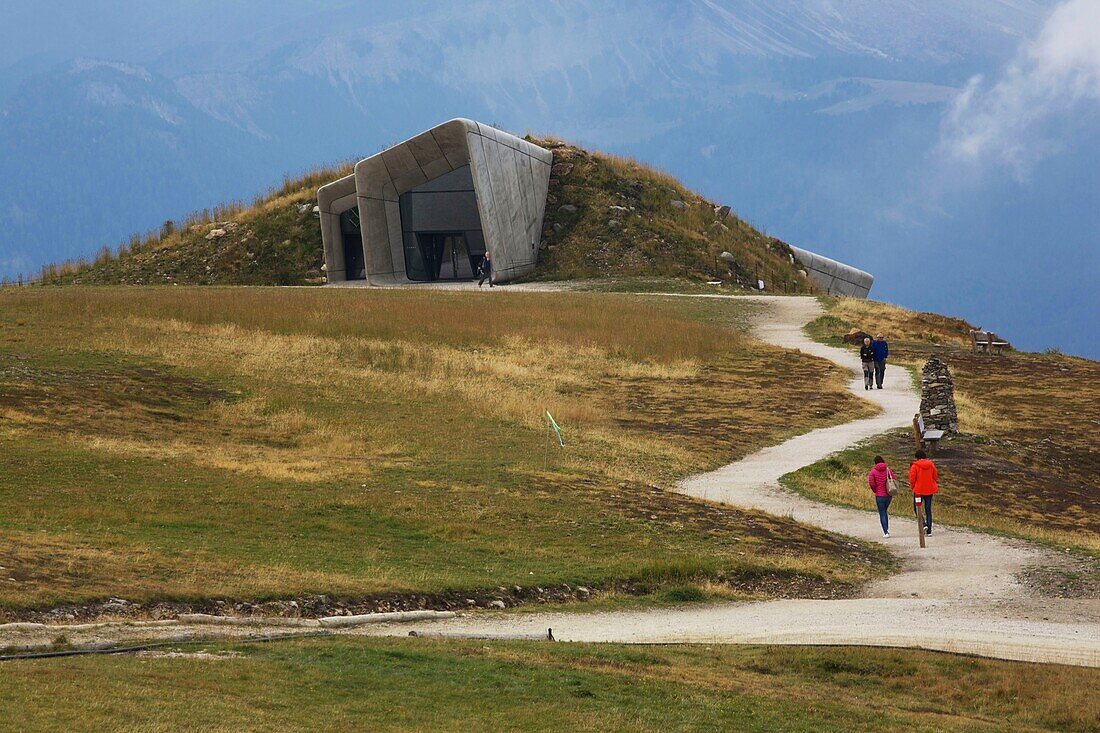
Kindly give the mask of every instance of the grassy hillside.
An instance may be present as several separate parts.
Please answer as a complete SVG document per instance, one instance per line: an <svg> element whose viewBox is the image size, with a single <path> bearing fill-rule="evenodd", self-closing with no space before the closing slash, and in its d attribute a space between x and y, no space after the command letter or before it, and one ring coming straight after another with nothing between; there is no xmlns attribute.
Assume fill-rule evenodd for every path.
<svg viewBox="0 0 1100 733"><path fill-rule="evenodd" d="M1100 418L1100 363L1055 352L1040 354L1011 350L1000 356L981 356L969 351L969 324L960 320L869 301L827 298L828 313L808 328L814 336L834 344L853 327L872 333L884 331L890 341L891 363L919 368L933 354L947 363L954 378L961 435L943 443L936 457L944 486L936 506L937 517L948 523L957 523L1100 554L1100 455L1095 428ZM878 453L906 469L913 447L910 431L897 431L793 474L792 484L820 498L866 508L868 503L865 476L871 457ZM910 378L895 366L892 378Z"/></svg>
<svg viewBox="0 0 1100 733"><path fill-rule="evenodd" d="M769 292L811 292L811 285L794 264L789 246L754 229L729 210L699 196L668 175L626 158L591 152L548 138L534 141L553 151L554 161L537 278L591 278L637 276L659 276L721 282L737 287L756 287L757 280L763 280ZM734 256L732 264L720 258L724 251Z"/></svg>
<svg viewBox="0 0 1100 733"><path fill-rule="evenodd" d="M671 177L628 159L585 151L549 138L532 140L554 151L554 162L538 270L534 277L544 279L650 276L705 281L722 281L726 286L755 288L759 279L770 292L809 292L812 286L793 263L788 245L760 233L728 211L697 196ZM315 171L257 199L252 206L230 205L213 212L202 212L182 223L166 222L161 231L134 238L116 250L104 249L94 261L80 261L44 267L41 280L48 284L185 284L302 285L323 283L320 225L312 210L318 186L351 172L349 166ZM719 258L723 252L732 254L733 263Z"/></svg>
<svg viewBox="0 0 1100 733"><path fill-rule="evenodd" d="M0 290L0 501L7 507L0 517L0 605L14 618L31 608L120 596L132 601L236 599L252 601L324 594L361 598L403 597L402 604L456 603L539 599L564 587L654 589L668 583L709 581L735 594L836 594L889 567L880 554L784 519L707 504L667 491L675 478L721 464L807 429L867 414L868 406L843 392L841 371L813 358L759 346L736 330L751 303L647 299L621 295L163 287ZM543 411L549 408L566 431L566 449L548 446Z"/></svg>
<svg viewBox="0 0 1100 733"><path fill-rule="evenodd" d="M140 285L173 284L306 285L322 283L323 250L318 219L313 212L317 187L352 172L350 164L340 168L320 169L298 179L288 180L280 187L257 199L251 206L229 204L210 211L199 212L182 222L167 221L159 231L135 236L114 250L105 247L93 261L80 260L44 267L40 279L45 284L117 284Z"/></svg>
<svg viewBox="0 0 1100 733"><path fill-rule="evenodd" d="M1100 712L1100 670L1008 662L910 650L813 647L651 646L344 638L262 644L192 645L134 655L64 658L5 664L0 709L19 712L19 720L0 718L0 728L22 731L178 730L229 731L342 730L409 731L476 729L538 731L746 731L804 733L823 731L899 732L1094 731Z"/></svg>

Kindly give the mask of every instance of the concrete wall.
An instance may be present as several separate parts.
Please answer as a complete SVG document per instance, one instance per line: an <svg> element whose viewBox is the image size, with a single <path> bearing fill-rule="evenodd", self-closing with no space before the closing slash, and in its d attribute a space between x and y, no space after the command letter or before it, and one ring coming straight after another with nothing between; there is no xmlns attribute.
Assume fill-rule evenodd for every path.
<svg viewBox="0 0 1100 733"><path fill-rule="evenodd" d="M352 180L359 208L368 282L373 285L409 283L405 270L399 197L404 193L468 164L471 171L485 245L493 260L495 278L502 282L529 272L535 268L552 162L551 152L512 135L467 119L456 119L444 123L380 153L357 162ZM347 178L322 187L318 193L329 282L337 282L345 277L338 222L339 206L347 207Z"/></svg>
<svg viewBox="0 0 1100 733"><path fill-rule="evenodd" d="M318 191L318 203L327 277L330 282L344 281L346 277L343 241L340 225L340 215L358 204L356 193L354 175L350 175L321 187Z"/></svg>
<svg viewBox="0 0 1100 733"><path fill-rule="evenodd" d="M790 246L796 260L805 269L810 280L820 289L827 294L866 298L875 279L869 273L798 247Z"/></svg>

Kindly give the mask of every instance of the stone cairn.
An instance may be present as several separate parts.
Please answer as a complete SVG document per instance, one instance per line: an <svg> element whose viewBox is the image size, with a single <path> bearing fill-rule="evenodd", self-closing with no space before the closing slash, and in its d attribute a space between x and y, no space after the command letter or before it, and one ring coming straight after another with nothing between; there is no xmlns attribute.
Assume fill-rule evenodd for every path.
<svg viewBox="0 0 1100 733"><path fill-rule="evenodd" d="M957 434L959 426L956 407L953 394L953 382L947 364L932 356L922 368L920 412L924 419L926 427L943 430L950 434Z"/></svg>

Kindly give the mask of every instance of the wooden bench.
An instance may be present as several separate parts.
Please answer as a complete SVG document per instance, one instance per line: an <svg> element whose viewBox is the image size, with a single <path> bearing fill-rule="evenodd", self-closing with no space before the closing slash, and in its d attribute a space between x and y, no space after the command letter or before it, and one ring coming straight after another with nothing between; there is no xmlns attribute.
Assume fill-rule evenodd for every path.
<svg viewBox="0 0 1100 733"><path fill-rule="evenodd" d="M989 331L971 330L972 350L976 353L996 354L1001 354L1004 348L1010 346L1008 342L997 339L996 334Z"/></svg>
<svg viewBox="0 0 1100 733"><path fill-rule="evenodd" d="M915 443L918 449L926 449L930 452L934 452L934 449L939 440L944 436L945 431L937 429L927 429L922 415L918 412L914 418L913 422Z"/></svg>

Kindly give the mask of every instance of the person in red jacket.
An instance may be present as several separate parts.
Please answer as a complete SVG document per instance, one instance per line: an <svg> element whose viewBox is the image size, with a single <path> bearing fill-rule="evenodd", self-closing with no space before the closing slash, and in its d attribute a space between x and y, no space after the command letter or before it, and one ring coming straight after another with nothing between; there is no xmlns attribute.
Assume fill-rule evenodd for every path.
<svg viewBox="0 0 1100 733"><path fill-rule="evenodd" d="M929 536L932 532L932 498L938 491L938 473L936 467L923 450L917 450L915 454L916 459L911 465L909 471L909 483L915 497L920 497L923 503L925 518L925 533Z"/></svg>
<svg viewBox="0 0 1100 733"><path fill-rule="evenodd" d="M890 494L888 488L888 479L896 479L894 472L888 468L882 456L874 456L874 467L868 472L868 483L874 495L884 539L890 537L889 530L888 509L893 498Z"/></svg>

